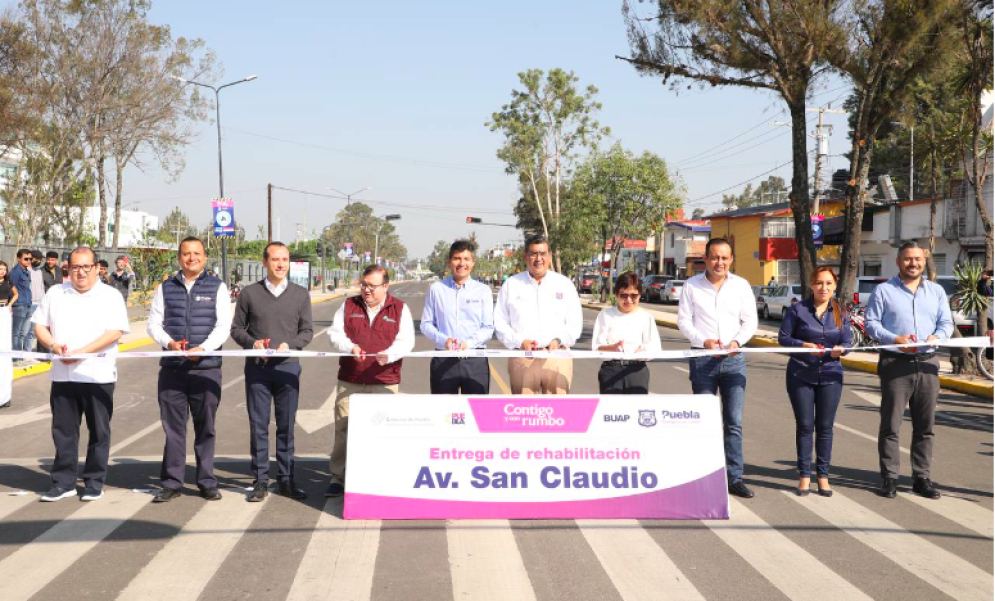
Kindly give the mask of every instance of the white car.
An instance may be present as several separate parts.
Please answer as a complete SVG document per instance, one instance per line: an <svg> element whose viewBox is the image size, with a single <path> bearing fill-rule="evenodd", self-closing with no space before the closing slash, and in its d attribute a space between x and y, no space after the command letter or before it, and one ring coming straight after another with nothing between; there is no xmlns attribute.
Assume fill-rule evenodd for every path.
<svg viewBox="0 0 995 601"><path fill-rule="evenodd" d="M791 306L797 302L803 300L803 290L800 284L776 286L764 296L766 309L762 312L762 316L776 315L783 319Z"/></svg>
<svg viewBox="0 0 995 601"><path fill-rule="evenodd" d="M680 297L685 281L686 280L671 280L666 282L665 286L659 289L659 298L662 303L666 303L670 302L675 303L679 302Z"/></svg>
<svg viewBox="0 0 995 601"><path fill-rule="evenodd" d="M758 315L761 319L770 319L770 308L767 300L770 294L779 288L777 285L768 285L766 286L754 286L756 299L756 304Z"/></svg>

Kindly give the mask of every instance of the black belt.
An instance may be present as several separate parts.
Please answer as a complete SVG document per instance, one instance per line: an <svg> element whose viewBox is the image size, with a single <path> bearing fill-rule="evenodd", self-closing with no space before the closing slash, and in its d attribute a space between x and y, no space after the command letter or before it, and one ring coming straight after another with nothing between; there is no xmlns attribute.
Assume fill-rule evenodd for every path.
<svg viewBox="0 0 995 601"><path fill-rule="evenodd" d="M906 353L900 352L882 351L882 355L902 359L919 361L920 360L926 360L936 356L935 352Z"/></svg>
<svg viewBox="0 0 995 601"><path fill-rule="evenodd" d="M645 365L645 361L627 360L609 360L604 362L604 365L621 366L623 367L633 365Z"/></svg>

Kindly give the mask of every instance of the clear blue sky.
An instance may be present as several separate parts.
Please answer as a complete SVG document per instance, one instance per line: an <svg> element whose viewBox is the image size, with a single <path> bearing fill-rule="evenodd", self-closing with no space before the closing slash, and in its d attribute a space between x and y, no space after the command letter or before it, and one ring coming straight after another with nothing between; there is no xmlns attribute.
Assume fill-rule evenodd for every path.
<svg viewBox="0 0 995 601"><path fill-rule="evenodd" d="M722 195L707 196L790 161L789 131L766 122L786 119L780 101L771 94L722 88L674 94L657 79L642 77L615 56L629 54L619 2L509 1L496 4L456 2L275 2L158 0L151 20L170 25L175 36L202 37L224 65L223 83L257 73L258 79L221 92L226 195L236 199L236 217L253 238L265 219L266 183L326 193L329 185L345 192L373 187L355 198L421 207L407 208L370 203L379 213L398 212L404 217L397 227L411 257L427 256L437 239L451 240L471 233L464 217L476 214L490 221L513 223L512 207L517 196L515 183L494 155L502 139L485 126L491 114L509 99L518 72L530 68L574 70L583 85L596 84L603 107L599 118L629 150L655 152L681 171L689 200L714 210ZM186 150L186 171L171 184L157 170L127 172L125 200L162 217L177 205L201 225L210 222L210 201L217 193L216 139L213 125L204 123L198 140ZM331 221L344 202L277 191L275 205L282 239L292 241L298 223L314 232ZM476 226L477 237L485 246L517 238L516 229ZM827 81L811 105L845 99L841 82ZM827 119L837 127L830 145L834 155L845 151L846 129L843 115ZM834 158L832 168L846 167L845 159ZM739 135L723 148L704 152ZM776 173L789 179L789 166Z"/></svg>

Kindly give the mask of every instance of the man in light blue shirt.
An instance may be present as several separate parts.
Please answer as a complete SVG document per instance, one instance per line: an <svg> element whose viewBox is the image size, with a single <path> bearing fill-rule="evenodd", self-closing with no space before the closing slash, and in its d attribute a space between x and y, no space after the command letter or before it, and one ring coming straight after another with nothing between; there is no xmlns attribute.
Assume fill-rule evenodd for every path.
<svg viewBox="0 0 995 601"><path fill-rule="evenodd" d="M880 468L883 481L879 494L887 498L895 498L900 467L899 430L907 404L910 411L913 430L911 449L913 492L927 498L936 499L941 496L931 481L930 470L934 435L933 430L936 402L939 391L939 363L933 347L905 347L896 351L882 350L879 355L878 371L882 396L878 442ZM954 326L946 294L941 286L922 277L926 261L925 250L915 241L902 244L898 252L897 263L900 274L877 286L869 299L865 319L866 330L878 343L886 345L947 339L952 334Z"/></svg>
<svg viewBox="0 0 995 601"><path fill-rule="evenodd" d="M458 240L452 244L449 252L450 276L432 285L426 298L420 325L421 333L434 342L436 350L465 350L484 348L493 335L493 297L490 287L469 278L475 263L474 255L475 244L468 240ZM430 367L430 386L432 394L488 394L490 382L489 364L486 357L437 357L432 359Z"/></svg>

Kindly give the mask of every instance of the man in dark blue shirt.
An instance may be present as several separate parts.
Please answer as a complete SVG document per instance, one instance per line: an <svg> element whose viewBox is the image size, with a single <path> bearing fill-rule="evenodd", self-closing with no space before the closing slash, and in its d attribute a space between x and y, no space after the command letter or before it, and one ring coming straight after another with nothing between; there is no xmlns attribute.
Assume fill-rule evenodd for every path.
<svg viewBox="0 0 995 601"><path fill-rule="evenodd" d="M28 351L27 344L29 340L28 331L31 326L30 319L32 315L33 304L31 290L31 276L30 271L32 263L32 252L27 249L18 249L17 254L17 262L10 272L10 278L13 285L17 288L18 297L12 308L12 351Z"/></svg>

